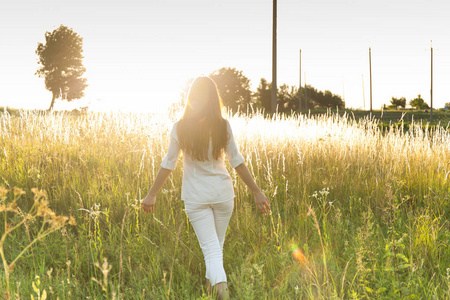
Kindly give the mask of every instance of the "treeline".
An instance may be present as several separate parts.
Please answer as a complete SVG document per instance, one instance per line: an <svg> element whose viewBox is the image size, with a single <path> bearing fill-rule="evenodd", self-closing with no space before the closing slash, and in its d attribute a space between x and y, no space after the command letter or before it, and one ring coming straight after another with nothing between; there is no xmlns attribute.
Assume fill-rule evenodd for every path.
<svg viewBox="0 0 450 300"><path fill-rule="evenodd" d="M405 109L407 104L407 99L404 97L396 98L398 97L392 97L390 101L390 105L387 106L385 103L383 107L385 109L392 109L396 110L401 109ZM430 109L430 107L421 96L421 94L418 94L418 96L412 99L408 102L411 108L418 110L425 110ZM446 102L448 103L445 103L443 108L440 108L445 111L446 111L450 109L450 102Z"/></svg>
<svg viewBox="0 0 450 300"><path fill-rule="evenodd" d="M384 105L384 109L405 109L407 101L405 97L398 98L394 97L392 97L390 101L390 105L386 107L386 105ZM418 109L427 109L431 108L429 106L419 94L416 98L412 99L409 101L409 105L413 108Z"/></svg>
<svg viewBox="0 0 450 300"><path fill-rule="evenodd" d="M271 111L272 92L271 83L261 77L259 85L254 93L250 88L250 80L240 71L234 68L226 67L217 70L208 75L216 82L224 106L233 111L241 110L245 112L250 105L256 108L262 108L267 112ZM345 103L339 95L333 94L330 90L320 91L308 84L305 89L303 86L301 90L302 96L302 109L327 108L334 108L345 109ZM299 87L283 84L277 88L277 106L278 112L290 112L291 110L298 111L299 107ZM181 104L183 107L187 99L189 87L193 79L187 81L181 95Z"/></svg>

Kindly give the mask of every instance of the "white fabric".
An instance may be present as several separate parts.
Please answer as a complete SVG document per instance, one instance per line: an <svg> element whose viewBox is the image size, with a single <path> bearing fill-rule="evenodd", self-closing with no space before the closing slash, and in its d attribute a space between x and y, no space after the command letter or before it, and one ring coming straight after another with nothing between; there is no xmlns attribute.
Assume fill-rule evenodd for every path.
<svg viewBox="0 0 450 300"><path fill-rule="evenodd" d="M185 210L197 236L201 248L203 253L206 267L205 277L210 280L212 286L220 282L227 282L227 277L223 265L223 247L227 229L234 207L234 199L225 202L213 204L199 204L187 202L185 200Z"/></svg>
<svg viewBox="0 0 450 300"><path fill-rule="evenodd" d="M212 141L210 140L208 155L209 160L201 161L193 160L190 155L183 153L183 177L181 197L182 200L200 204L210 204L223 202L235 197L233 186L232 179L225 166L223 156L217 160L212 157ZM160 167L171 170L175 169L180 149L176 130L178 122L173 125L170 135L170 141L168 151L161 163ZM235 142L230 125L226 119L228 136L227 144L225 149L226 155L233 169L245 161L238 149Z"/></svg>

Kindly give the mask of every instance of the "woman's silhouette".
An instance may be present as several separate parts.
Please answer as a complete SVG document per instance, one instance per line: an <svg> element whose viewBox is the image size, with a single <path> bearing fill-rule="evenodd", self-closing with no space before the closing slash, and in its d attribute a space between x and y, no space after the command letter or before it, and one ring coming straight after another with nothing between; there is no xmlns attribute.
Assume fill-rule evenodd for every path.
<svg viewBox="0 0 450 300"><path fill-rule="evenodd" d="M185 210L197 236L205 259L207 284L210 294L213 286L221 300L229 297L226 274L223 265L223 247L225 235L234 205L234 191L231 178L225 166L223 157L224 151L230 164L253 193L257 208L266 215L270 209L270 204L253 179L236 145L229 122L222 117L222 105L215 82L208 77L198 77L193 82L190 88L184 113L180 120L174 124L170 133L170 141L168 151L161 163L161 167L149 192L143 201L142 206L145 212L153 211L156 201L156 195L176 165L180 150L183 150L183 176L181 198L185 203Z"/></svg>

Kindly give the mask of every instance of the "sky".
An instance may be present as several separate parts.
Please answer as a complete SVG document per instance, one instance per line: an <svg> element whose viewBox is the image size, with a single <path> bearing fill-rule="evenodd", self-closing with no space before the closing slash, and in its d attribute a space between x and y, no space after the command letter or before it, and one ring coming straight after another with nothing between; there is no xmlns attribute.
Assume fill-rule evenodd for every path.
<svg viewBox="0 0 450 300"><path fill-rule="evenodd" d="M180 100L180 93L188 79L225 67L236 68L249 78L254 92L262 78L272 81L272 0L239 0L231 1L203 0L178 1L172 0L139 0L118 1L81 0L77 1L55 0L1 1L0 8L0 106L47 109L51 101L51 93L45 89L44 80L34 75L38 67L35 51L39 42L44 42L45 32L54 30L62 24L71 28L83 38L85 74L89 86L85 91L85 97L68 104L57 100L55 109L71 108L89 105L92 110L163 111L170 104ZM434 50L433 107L438 108L450 101L447 87L450 82L450 19L448 15L450 1L446 0L299 0L295 1L279 0L277 20L278 84L299 85L299 50L302 54L302 85L306 83L320 90L328 90L343 97L347 107L369 109L370 88L369 73L369 46L372 50L372 63L373 109L379 109L393 97L405 97L408 101L420 94L430 104L430 91L431 39Z"/></svg>

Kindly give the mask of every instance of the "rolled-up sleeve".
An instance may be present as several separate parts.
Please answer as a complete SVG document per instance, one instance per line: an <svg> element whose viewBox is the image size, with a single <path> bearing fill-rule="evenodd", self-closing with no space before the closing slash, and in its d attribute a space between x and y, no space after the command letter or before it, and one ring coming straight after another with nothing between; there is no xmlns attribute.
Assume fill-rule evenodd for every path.
<svg viewBox="0 0 450 300"><path fill-rule="evenodd" d="M177 135L176 126L177 128L177 123L175 123L172 128L171 132L170 133L170 140L167 154L166 155L163 159L160 165L161 167L165 169L174 170L176 166L180 150L180 148Z"/></svg>
<svg viewBox="0 0 450 300"><path fill-rule="evenodd" d="M246 161L244 158L239 151L239 150L235 142L231 127L228 120L226 120L227 124L228 140L227 139L226 151L226 155L232 167L235 168Z"/></svg>

